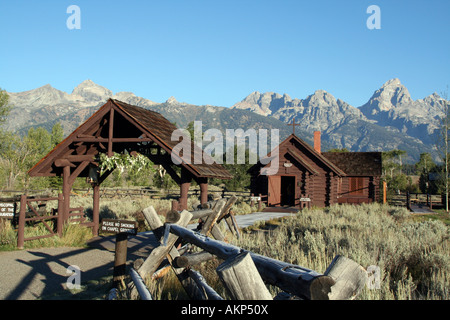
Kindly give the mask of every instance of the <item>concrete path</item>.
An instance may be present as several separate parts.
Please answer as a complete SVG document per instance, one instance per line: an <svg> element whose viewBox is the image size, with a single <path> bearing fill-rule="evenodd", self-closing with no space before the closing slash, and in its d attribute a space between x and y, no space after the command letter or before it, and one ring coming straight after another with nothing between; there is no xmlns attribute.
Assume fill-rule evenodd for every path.
<svg viewBox="0 0 450 320"><path fill-rule="evenodd" d="M114 257L114 253L104 250L80 248L45 248L41 249L34 249L6 252L0 252L0 300L34 300L46 295L50 295L55 292L61 291L66 288L67 279L74 273L66 271L69 266L78 266L80 269L80 279L82 283L92 280L98 279L112 273Z"/></svg>
<svg viewBox="0 0 450 320"><path fill-rule="evenodd" d="M245 228L250 226L254 224L258 221L265 221L270 220L275 218L279 218L292 215L295 215L295 213L289 212L256 212L258 213L254 213L245 215L240 215L236 216L236 220L239 227L241 228Z"/></svg>
<svg viewBox="0 0 450 320"><path fill-rule="evenodd" d="M0 252L0 300L34 300L66 289L67 280L72 274L67 271L68 266L76 266L80 268L81 284L112 274L114 262L115 236L95 238L89 242L89 248L50 248L21 250L9 252ZM142 256L146 257L157 244L156 239L151 231L129 237L128 243L127 260L131 262ZM247 227L258 221L281 217L293 214L288 212L261 212L247 215L235 216L240 229Z"/></svg>
<svg viewBox="0 0 450 320"><path fill-rule="evenodd" d="M430 209L427 205L421 204L411 204L410 207L412 213L421 214L434 214L435 212Z"/></svg>

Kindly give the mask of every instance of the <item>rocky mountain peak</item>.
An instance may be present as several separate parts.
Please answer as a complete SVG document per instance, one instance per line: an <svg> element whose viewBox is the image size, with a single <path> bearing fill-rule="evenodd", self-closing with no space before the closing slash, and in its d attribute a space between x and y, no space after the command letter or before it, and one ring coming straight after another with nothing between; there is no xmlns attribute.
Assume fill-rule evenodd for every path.
<svg viewBox="0 0 450 320"><path fill-rule="evenodd" d="M79 84L72 92L72 96L78 96L91 101L105 101L109 98L113 96L113 92L110 90L95 83L91 80L88 79Z"/></svg>
<svg viewBox="0 0 450 320"><path fill-rule="evenodd" d="M178 102L175 97L172 96L168 98L166 102L168 104L178 104Z"/></svg>
<svg viewBox="0 0 450 320"><path fill-rule="evenodd" d="M401 84L400 79L395 78L385 82L380 89L376 90L370 99L365 105L361 106L360 110L367 116L372 116L377 114L381 112L384 112L396 109L402 105L411 104L413 101L407 88Z"/></svg>
<svg viewBox="0 0 450 320"><path fill-rule="evenodd" d="M22 92L14 93L8 93L10 97L10 101L14 102L14 106L20 107L25 106L29 109L35 109L40 107L43 105L51 105L59 102L68 98L68 94L62 91L56 89L49 84L40 87L32 90Z"/></svg>

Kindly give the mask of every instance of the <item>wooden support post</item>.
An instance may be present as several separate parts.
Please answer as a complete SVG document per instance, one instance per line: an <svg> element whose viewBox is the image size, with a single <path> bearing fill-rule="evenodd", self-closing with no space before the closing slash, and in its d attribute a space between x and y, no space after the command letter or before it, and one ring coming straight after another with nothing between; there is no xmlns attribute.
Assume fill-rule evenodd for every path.
<svg viewBox="0 0 450 320"><path fill-rule="evenodd" d="M98 235L99 225L99 210L100 204L99 206L100 198L100 190L99 192L100 187L99 184L93 184L93 222L94 224L92 232L93 232L93 236L97 236Z"/></svg>
<svg viewBox="0 0 450 320"><path fill-rule="evenodd" d="M181 169L181 173L180 194L179 203L180 205L179 210L186 210L187 208L188 193L189 191L191 179L190 173L183 166Z"/></svg>
<svg viewBox="0 0 450 320"><path fill-rule="evenodd" d="M248 252L244 252L236 256L229 258L219 266L216 270L219 277L234 300L272 300L272 296L263 281L249 253Z"/></svg>
<svg viewBox="0 0 450 320"><path fill-rule="evenodd" d="M57 213L58 211L57 222L57 232L59 237L63 236L62 235L63 229L63 222L64 224L63 218L64 218L62 214L63 213L63 209L64 199L63 194L59 193L58 196L58 206Z"/></svg>
<svg viewBox="0 0 450 320"><path fill-rule="evenodd" d="M200 187L200 203L203 204L207 202L208 200L208 179L206 178L201 178L200 181L199 185Z"/></svg>
<svg viewBox="0 0 450 320"><path fill-rule="evenodd" d="M123 281L125 276L126 271L127 249L127 241L128 237L126 233L118 233L116 236L115 251L115 255L113 275L113 287L118 288Z"/></svg>
<svg viewBox="0 0 450 320"><path fill-rule="evenodd" d="M63 210L62 214L64 223L67 223L69 218L70 202L70 191L71 187L70 182L70 166L65 166L63 169L63 199Z"/></svg>
<svg viewBox="0 0 450 320"><path fill-rule="evenodd" d="M331 300L354 299L364 287L367 281L367 273L365 269L351 259L339 255L334 258L332 262L325 272L324 274L334 279L336 283L332 287L329 296Z"/></svg>
<svg viewBox="0 0 450 320"><path fill-rule="evenodd" d="M406 194L406 205L408 210L411 210L411 199L410 194L408 191Z"/></svg>
<svg viewBox="0 0 450 320"><path fill-rule="evenodd" d="M180 189L179 208L181 210L186 210L187 208L188 194L190 186L190 182L184 182L180 184Z"/></svg>
<svg viewBox="0 0 450 320"><path fill-rule="evenodd" d="M386 204L387 202L387 182L385 181L383 181L383 204Z"/></svg>
<svg viewBox="0 0 450 320"><path fill-rule="evenodd" d="M108 143L108 148L107 155L108 157L112 157L113 155L113 144L112 139L113 141L114 120L114 110L112 107L110 110L109 124Z"/></svg>
<svg viewBox="0 0 450 320"><path fill-rule="evenodd" d="M27 196L25 195L21 195L20 200L20 209L19 213L18 230L18 236L17 245L18 249L23 249L24 247L24 238L25 222L26 214L27 200Z"/></svg>
<svg viewBox="0 0 450 320"><path fill-rule="evenodd" d="M174 211L178 211L179 204L178 201L174 200L172 200L171 206L171 210Z"/></svg>

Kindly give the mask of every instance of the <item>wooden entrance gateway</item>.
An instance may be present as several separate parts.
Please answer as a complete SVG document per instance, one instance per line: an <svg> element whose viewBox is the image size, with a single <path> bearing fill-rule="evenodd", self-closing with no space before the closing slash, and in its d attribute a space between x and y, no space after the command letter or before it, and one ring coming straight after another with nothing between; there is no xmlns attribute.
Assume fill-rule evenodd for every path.
<svg viewBox="0 0 450 320"><path fill-rule="evenodd" d="M180 209L186 209L189 187L193 179L199 184L201 192L201 203L207 202L208 178L231 179L231 174L219 164L208 164L204 162L197 164L192 161L185 161L176 154L173 156L178 157L181 169L180 176L174 169L175 165L172 160L172 151L179 141L171 141L172 134L177 127L158 113L113 99L109 99L104 105L34 166L28 173L31 177L44 176L63 176L63 216L67 216L70 209L70 195L73 183L77 177L85 177L91 182L93 189L93 234L97 235L99 224L99 189L100 185L112 171L107 171L102 176L98 176L99 154L104 153L111 157L115 153L127 152L131 154L137 152L146 156L156 165L161 165L180 187ZM192 156L200 151L203 155L200 159L205 159L209 156L192 143Z"/></svg>

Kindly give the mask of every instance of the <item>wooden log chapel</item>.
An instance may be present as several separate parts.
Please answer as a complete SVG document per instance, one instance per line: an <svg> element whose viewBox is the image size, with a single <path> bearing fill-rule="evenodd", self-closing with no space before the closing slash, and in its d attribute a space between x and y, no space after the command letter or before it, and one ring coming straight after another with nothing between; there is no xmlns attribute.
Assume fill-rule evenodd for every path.
<svg viewBox="0 0 450 320"><path fill-rule="evenodd" d="M315 131L314 136L314 147L312 147L293 133L278 146L273 152L279 152L279 169L276 174L267 176L259 174L264 166L259 162L249 170L252 176L251 185L251 193L260 194L267 197L268 206L293 206L302 208L312 206L323 207L343 203L368 203L378 201L380 196L379 186L382 169L381 152L321 152L321 142L320 131Z"/></svg>
<svg viewBox="0 0 450 320"><path fill-rule="evenodd" d="M93 233L97 235L99 224L99 186L112 171L108 171L99 176L99 153L105 153L111 157L114 152L119 153L127 152L132 155L136 152L146 156L156 165L161 165L180 187L179 210L186 209L189 188L192 180L196 181L200 187L201 204L207 202L208 196L208 178L231 179L231 174L219 164L207 164L203 161L197 165L192 161L185 161L176 155L179 159L181 170L179 175L171 158L173 148L180 142L171 140L172 133L177 129L175 125L158 113L113 99L109 99L104 105L34 166L28 173L31 177L44 176L63 176L63 209L61 213L67 222L70 210L70 197L72 186L77 177L85 177L93 186ZM194 158L194 153L203 152L201 159L205 159L208 155L191 143L192 152L190 156Z"/></svg>

